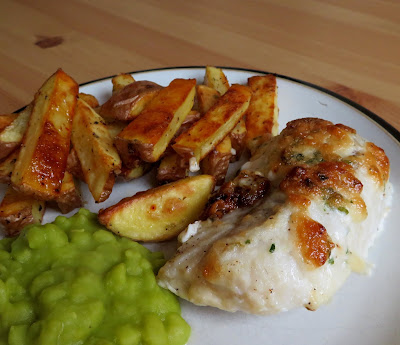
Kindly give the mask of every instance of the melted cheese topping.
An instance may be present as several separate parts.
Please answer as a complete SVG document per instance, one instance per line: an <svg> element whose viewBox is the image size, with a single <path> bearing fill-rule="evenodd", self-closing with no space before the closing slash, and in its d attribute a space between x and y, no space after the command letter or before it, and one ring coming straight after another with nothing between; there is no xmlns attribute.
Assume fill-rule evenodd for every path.
<svg viewBox="0 0 400 345"><path fill-rule="evenodd" d="M343 125L335 125L328 121L317 119L300 119L289 123L280 135L261 145L251 161L242 166L243 171L255 172L270 179L271 190L268 196L251 206L234 210L224 215L222 219L202 221L196 225L196 231L178 250L175 256L160 271L158 277L159 284L195 304L213 306L230 311L240 310L251 313L270 314L302 306L312 310L329 301L352 271L367 272L369 267L366 262L368 251L378 233L382 219L387 210L389 162L383 150L364 140L352 129Z"/></svg>
<svg viewBox="0 0 400 345"><path fill-rule="evenodd" d="M331 251L335 246L332 242L324 226L299 212L291 215L291 221L298 238L298 246L305 261L306 262L316 267L322 266L329 258Z"/></svg>

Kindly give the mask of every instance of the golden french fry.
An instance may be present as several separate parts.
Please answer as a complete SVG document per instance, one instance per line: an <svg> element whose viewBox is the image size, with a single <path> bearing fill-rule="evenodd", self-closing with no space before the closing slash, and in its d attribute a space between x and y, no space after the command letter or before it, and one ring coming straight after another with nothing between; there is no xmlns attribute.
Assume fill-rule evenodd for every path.
<svg viewBox="0 0 400 345"><path fill-rule="evenodd" d="M130 74L129 74L121 73L111 79L113 86L112 92L114 93L122 89L126 86L136 81L135 80Z"/></svg>
<svg viewBox="0 0 400 345"><path fill-rule="evenodd" d="M75 182L72 174L66 171L64 177L61 187L61 191L59 196L55 200L61 212L64 214L68 213L74 209L82 207L83 204L80 191L78 186Z"/></svg>
<svg viewBox="0 0 400 345"><path fill-rule="evenodd" d="M11 183L11 178L13 170L19 154L20 149L18 149L14 151L8 156L0 163L0 183L8 184Z"/></svg>
<svg viewBox="0 0 400 345"><path fill-rule="evenodd" d="M70 173L76 178L82 181L86 181L83 173L81 164L78 157L76 150L73 148L71 148L70 152L67 159L67 166L66 170Z"/></svg>
<svg viewBox="0 0 400 345"><path fill-rule="evenodd" d="M121 160L115 148L114 148L112 139L104 121L87 103L79 98L76 107L76 112L73 121L71 141L75 150L81 166L85 181L93 197L96 202L102 202L108 198L112 190L115 180L115 175L118 174L121 168Z"/></svg>
<svg viewBox="0 0 400 345"><path fill-rule="evenodd" d="M0 133L14 121L18 115L16 114L1 114L0 117Z"/></svg>
<svg viewBox="0 0 400 345"><path fill-rule="evenodd" d="M201 169L203 173L214 176L216 180L216 185L218 186L222 185L225 181L225 177L227 173L229 166L230 160L232 156L232 149L231 140L229 134L200 162Z"/></svg>
<svg viewBox="0 0 400 345"><path fill-rule="evenodd" d="M99 107L99 103L96 97L90 94L80 93L78 94L79 98L85 101L88 105L94 109L95 108Z"/></svg>
<svg viewBox="0 0 400 345"><path fill-rule="evenodd" d="M246 114L246 126L247 130L246 139L246 145L252 154L260 144L270 138L270 137L278 134L278 118L277 89L276 79L275 75L270 74L263 76L255 76L248 79L248 84L253 94L249 107Z"/></svg>
<svg viewBox="0 0 400 345"><path fill-rule="evenodd" d="M32 109L32 105L30 104L17 114L13 121L12 121L0 131L0 159L7 157L10 153L20 146L24 135L28 125ZM6 123L3 121L3 125Z"/></svg>
<svg viewBox="0 0 400 345"><path fill-rule="evenodd" d="M219 92L215 89L211 87L204 85L197 85L196 90L197 95L198 109L201 114L205 114L217 101L221 96Z"/></svg>
<svg viewBox="0 0 400 345"><path fill-rule="evenodd" d="M130 181L134 179L138 178L144 175L149 171L150 171L152 167L151 163L144 162L142 161L138 161L138 165L132 168L128 168L123 165L122 164L121 171L118 176L123 178L126 181Z"/></svg>
<svg viewBox="0 0 400 345"><path fill-rule="evenodd" d="M129 162L127 158L130 155L140 158L148 162L154 162L158 160L164 152L170 142L192 108L195 91L196 79L176 79L171 82L169 86L161 90L146 108L116 137L115 143L118 150L124 163L129 167Z"/></svg>
<svg viewBox="0 0 400 345"><path fill-rule="evenodd" d="M172 146L177 153L189 160L191 170L195 171L200 161L220 142L228 135L237 124L247 110L251 96L251 92L246 86L238 85L233 85L202 118L198 121L186 132L180 135Z"/></svg>
<svg viewBox="0 0 400 345"><path fill-rule="evenodd" d="M246 146L246 140L245 142L247 130L246 127L246 122L245 117L243 117L231 132L230 135L231 143L232 147L235 152L232 156L231 158L231 162L233 161L237 161L241 156L245 150Z"/></svg>
<svg viewBox="0 0 400 345"><path fill-rule="evenodd" d="M224 95L227 90L228 90L230 86L226 76L222 70L223 69L211 66L207 66L206 69L204 83L205 85L210 87L218 91L220 95Z"/></svg>
<svg viewBox="0 0 400 345"><path fill-rule="evenodd" d="M41 200L54 200L59 194L67 163L67 159L70 148L70 137L73 117L78 93L78 84L60 69L47 80L36 94L27 130L22 142L21 150L12 173L11 181L15 188L24 193L32 195Z"/></svg>

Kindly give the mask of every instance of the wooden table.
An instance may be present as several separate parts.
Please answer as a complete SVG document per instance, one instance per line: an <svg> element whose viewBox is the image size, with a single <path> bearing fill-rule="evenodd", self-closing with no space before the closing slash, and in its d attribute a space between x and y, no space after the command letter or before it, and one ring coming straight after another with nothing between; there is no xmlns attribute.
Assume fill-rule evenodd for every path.
<svg viewBox="0 0 400 345"><path fill-rule="evenodd" d="M126 0L75 0L63 1L41 0L0 0L0 101L2 113L12 112L30 102L34 93L48 76L60 66L80 83L123 72L168 66L203 65L235 66L269 71L304 80L332 90L365 106L400 130L400 0L324 0L264 0L260 1L220 0L189 1L185 0L148 0L144 1Z"/></svg>

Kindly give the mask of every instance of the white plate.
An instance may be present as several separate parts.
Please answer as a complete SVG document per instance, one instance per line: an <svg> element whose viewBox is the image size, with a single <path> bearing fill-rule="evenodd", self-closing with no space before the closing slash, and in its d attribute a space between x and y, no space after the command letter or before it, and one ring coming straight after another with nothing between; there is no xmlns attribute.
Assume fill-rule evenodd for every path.
<svg viewBox="0 0 400 345"><path fill-rule="evenodd" d="M400 270L398 250L400 239L400 232L398 228L400 223L399 189L400 183L400 133L374 114L360 106L328 91L310 84L282 76L278 76L279 129L283 129L288 121L303 117L318 117L347 125L355 129L363 136L384 149L391 162L391 181L394 187L393 206L385 222L385 230L377 240L369 255L370 261L376 265L371 277L352 274L330 303L313 312L304 309L300 309L272 316L261 317L239 313L232 314L208 307L198 307L185 301L181 301L183 315L192 327L192 334L188 345L221 344L237 345L250 344L272 344L277 345L300 344L314 345L343 344L361 344L365 345L388 344L400 344ZM184 67L136 72L132 74L136 80L150 80L165 86L174 78L195 78L201 83L204 76L204 67ZM132 195L138 191L149 187L154 176L149 175L129 183L117 183L109 199L102 204L95 204L87 189L84 188L85 207L95 212L116 203L123 197ZM111 94L111 77L81 85L80 91L95 95L102 104ZM263 72L228 68L224 70L230 82L244 84L250 76L263 74ZM53 210L47 210L44 222L52 221L59 213Z"/></svg>

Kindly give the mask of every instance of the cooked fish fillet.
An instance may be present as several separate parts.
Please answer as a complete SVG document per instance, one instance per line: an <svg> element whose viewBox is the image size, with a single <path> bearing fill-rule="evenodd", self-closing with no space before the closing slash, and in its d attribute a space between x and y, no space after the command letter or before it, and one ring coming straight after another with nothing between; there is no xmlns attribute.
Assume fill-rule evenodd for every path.
<svg viewBox="0 0 400 345"><path fill-rule="evenodd" d="M303 306L312 310L327 302L342 285L351 271L368 273L367 253L380 229L382 219L387 212L390 193L389 177L389 161L382 149L363 139L351 128L319 119L308 118L291 121L283 132L262 145L252 160L244 165L243 170L249 175L263 176L269 180L269 193L249 206L240 207L227 213L220 218L221 214L190 225L181 237L183 242L175 256L162 267L158 275L159 284L181 297L199 305L212 306L229 311L241 311L258 314L271 314ZM245 179L238 184L252 183L251 178ZM225 194L219 201L227 199Z"/></svg>

